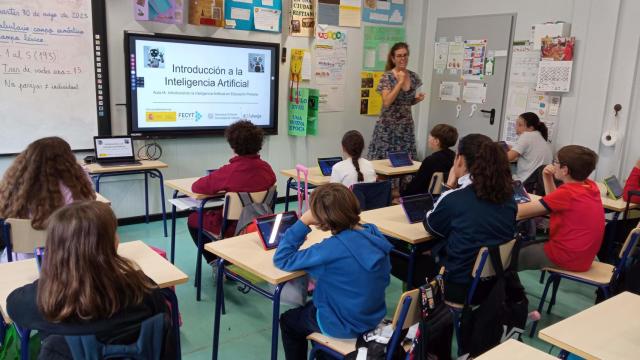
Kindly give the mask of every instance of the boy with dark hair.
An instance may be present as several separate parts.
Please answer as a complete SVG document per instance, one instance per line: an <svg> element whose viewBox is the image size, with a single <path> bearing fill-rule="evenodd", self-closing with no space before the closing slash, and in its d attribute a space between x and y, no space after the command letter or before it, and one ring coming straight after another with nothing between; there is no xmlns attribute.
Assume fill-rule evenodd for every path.
<svg viewBox="0 0 640 360"><path fill-rule="evenodd" d="M547 165L543 171L543 179L546 195L539 201L519 205L518 215L525 218L550 214L550 232L549 241L544 243L533 243L521 248L519 258L519 270L533 270L548 267L553 267L576 272L583 272L589 269L602 243L605 221L601 196L596 183L587 178L595 168L598 160L597 154L588 148L577 145L569 145L560 149L557 154L557 158L552 165ZM554 177L564 183L556 188Z"/></svg>
<svg viewBox="0 0 640 360"><path fill-rule="evenodd" d="M456 128L445 124L438 124L432 129L428 138L428 146L430 150L434 151L432 154L424 159L418 171L409 184L400 193L401 196L407 196L416 194L427 193L431 179L434 173L439 172L443 172L445 176L444 179L447 179L447 173L452 167L455 156L455 152L450 149L456 144L458 137L458 133Z"/></svg>

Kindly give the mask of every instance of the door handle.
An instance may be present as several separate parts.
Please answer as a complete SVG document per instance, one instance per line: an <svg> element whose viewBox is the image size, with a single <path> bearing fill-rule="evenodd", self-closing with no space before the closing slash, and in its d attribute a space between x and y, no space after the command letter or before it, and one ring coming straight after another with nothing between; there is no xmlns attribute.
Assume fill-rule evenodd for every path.
<svg viewBox="0 0 640 360"><path fill-rule="evenodd" d="M482 113L486 113L490 114L490 125L494 125L495 120L495 116L496 112L495 108L490 109L492 110L481 110Z"/></svg>

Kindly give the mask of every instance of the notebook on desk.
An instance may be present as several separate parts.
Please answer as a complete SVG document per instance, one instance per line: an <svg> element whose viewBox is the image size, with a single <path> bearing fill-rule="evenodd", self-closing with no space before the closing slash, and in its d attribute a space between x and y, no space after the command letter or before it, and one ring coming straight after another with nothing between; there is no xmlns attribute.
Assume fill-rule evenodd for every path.
<svg viewBox="0 0 640 360"><path fill-rule="evenodd" d="M410 223L422 222L427 212L433 209L434 205L433 198L431 194L426 193L424 194L419 194L402 197L400 199L400 203L407 218Z"/></svg>
<svg viewBox="0 0 640 360"><path fill-rule="evenodd" d="M399 151L397 152L390 152L388 153L388 157L393 167L402 167L409 166L413 165L413 163L407 152L403 151Z"/></svg>
<svg viewBox="0 0 640 360"><path fill-rule="evenodd" d="M137 165L141 165L141 163L135 159L132 138L129 136L95 136L94 140L95 158L97 163L102 166L114 166Z"/></svg>
<svg viewBox="0 0 640 360"><path fill-rule="evenodd" d="M332 172L332 167L337 163L343 160L341 157L327 157L325 158L319 158L317 159L321 172L323 176L331 176Z"/></svg>
<svg viewBox="0 0 640 360"><path fill-rule="evenodd" d="M253 220L256 225L258 234L265 251L277 248L279 242L284 234L298 219L296 212L292 211L286 212L259 217Z"/></svg>

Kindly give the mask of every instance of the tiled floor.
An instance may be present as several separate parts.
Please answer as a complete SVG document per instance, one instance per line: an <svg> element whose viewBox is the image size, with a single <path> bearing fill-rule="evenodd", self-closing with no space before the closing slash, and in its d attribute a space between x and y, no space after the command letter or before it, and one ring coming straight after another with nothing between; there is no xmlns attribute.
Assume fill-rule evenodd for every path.
<svg viewBox="0 0 640 360"><path fill-rule="evenodd" d="M180 309L184 324L181 329L182 353L185 360L211 359L214 300L214 282L211 269L208 265L203 265L203 284L202 301L196 302L193 283L195 264L195 248L186 229L185 218L178 219L176 235L176 265L190 276L190 282L177 287ZM271 336L271 301L254 292L243 294L236 290L234 284L225 285L226 314L221 318L221 333L219 351L219 359L269 359ZM585 286L570 282L563 282L558 293L558 300L551 315L544 314L539 329L578 312L592 305L595 297L593 289ZM170 240L162 236L162 222L155 222L148 224L142 224L123 226L118 229L122 241L135 240L143 240L148 244L169 250ZM527 291L531 309L536 308L544 286L538 283L539 272L521 272L521 279ZM393 277L391 284L386 291L388 314L393 314L403 285ZM550 350L550 345L536 338L532 339L525 335L525 342L546 352ZM281 345L278 358L284 359ZM281 311L287 310L283 304ZM552 353L557 354L558 350L554 349Z"/></svg>

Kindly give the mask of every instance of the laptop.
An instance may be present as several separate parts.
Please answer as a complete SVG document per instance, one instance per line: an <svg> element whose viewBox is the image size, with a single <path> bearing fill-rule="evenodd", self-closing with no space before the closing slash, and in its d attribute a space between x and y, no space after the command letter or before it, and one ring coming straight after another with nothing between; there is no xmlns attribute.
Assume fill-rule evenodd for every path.
<svg viewBox="0 0 640 360"><path fill-rule="evenodd" d="M514 200L519 204L527 203L531 201L531 200L528 194L521 181L517 180L512 183L514 194Z"/></svg>
<svg viewBox="0 0 640 360"><path fill-rule="evenodd" d="M337 163L343 160L342 157L327 157L325 158L319 158L317 159L321 172L323 176L331 176L332 172L332 167Z"/></svg>
<svg viewBox="0 0 640 360"><path fill-rule="evenodd" d="M407 152L403 151L399 151L397 152L390 152L388 153L388 157L393 167L400 167L409 166L413 165L413 163Z"/></svg>
<svg viewBox="0 0 640 360"><path fill-rule="evenodd" d="M615 175L610 176L604 179L604 183L607 189L607 193L609 197L615 200L620 199L623 195L624 190L621 184Z"/></svg>
<svg viewBox="0 0 640 360"><path fill-rule="evenodd" d="M39 247L35 249L34 253L38 270L39 272L41 271L42 263L44 256L45 252L45 248L43 247Z"/></svg>
<svg viewBox="0 0 640 360"><path fill-rule="evenodd" d="M431 194L426 193L424 194L419 194L402 197L400 199L400 203L404 211L407 218L410 223L417 223L423 221L424 218L427 212L433 209L434 205L433 196L432 198Z"/></svg>
<svg viewBox="0 0 640 360"><path fill-rule="evenodd" d="M132 138L129 136L94 136L94 140L95 158L97 163L104 166L140 165L141 163L135 160L133 144Z"/></svg>
<svg viewBox="0 0 640 360"><path fill-rule="evenodd" d="M265 250L269 250L277 248L282 237L288 228L289 229L299 219L295 211L289 211L281 213L263 216L254 219L254 223L256 224L258 235Z"/></svg>

